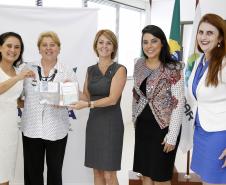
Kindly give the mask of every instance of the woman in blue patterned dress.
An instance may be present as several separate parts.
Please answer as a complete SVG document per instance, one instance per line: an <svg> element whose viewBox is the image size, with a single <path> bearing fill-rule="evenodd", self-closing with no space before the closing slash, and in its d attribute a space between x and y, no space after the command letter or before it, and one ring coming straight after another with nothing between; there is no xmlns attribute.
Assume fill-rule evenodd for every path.
<svg viewBox="0 0 226 185"><path fill-rule="evenodd" d="M200 176L204 184L226 184L226 170L225 166L226 146L226 56L226 26L224 20L216 14L207 14L202 17L199 24L196 38L197 42L198 50L203 53L200 58L196 61L188 83L188 97L191 102L192 107L195 117L195 121L194 142L191 169Z"/></svg>

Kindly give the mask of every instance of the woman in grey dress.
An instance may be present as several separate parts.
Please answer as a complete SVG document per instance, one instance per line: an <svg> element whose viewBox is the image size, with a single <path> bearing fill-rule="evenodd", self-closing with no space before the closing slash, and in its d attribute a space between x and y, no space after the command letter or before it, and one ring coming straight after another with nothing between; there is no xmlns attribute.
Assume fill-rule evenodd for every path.
<svg viewBox="0 0 226 185"><path fill-rule="evenodd" d="M119 185L116 174L115 172L121 168L121 160L124 128L120 104L122 92L126 82L126 68L123 66L113 61L116 55L118 46L117 39L114 33L109 30L100 30L96 35L93 45L94 50L99 59L98 63L89 67L88 68L83 93L81 93L80 101L70 107L77 109L80 109L88 107L90 108L89 118L87 123L86 134L85 166L93 168L94 174L94 185Z"/></svg>

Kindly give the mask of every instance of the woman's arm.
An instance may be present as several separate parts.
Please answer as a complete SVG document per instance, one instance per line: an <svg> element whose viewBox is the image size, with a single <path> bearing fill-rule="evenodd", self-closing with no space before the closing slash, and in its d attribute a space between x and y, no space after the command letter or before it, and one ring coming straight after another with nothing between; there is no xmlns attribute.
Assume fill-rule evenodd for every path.
<svg viewBox="0 0 226 185"><path fill-rule="evenodd" d="M83 101L80 101L75 104L70 106L70 107L78 110L83 108L90 107L92 108L97 107L105 107L113 105L115 105L120 97L124 88L126 81L127 77L126 72L126 68L124 67L120 67L112 79L110 90L110 93L108 97L102 98L101 99L90 102L90 97L87 85L88 77L87 75L86 78L84 86L83 93L80 94L80 99Z"/></svg>
<svg viewBox="0 0 226 185"><path fill-rule="evenodd" d="M184 81L183 70L180 71L180 76L181 76L178 82L172 86L171 90L172 94L172 97L177 98L175 99L179 101L178 102L176 106L177 107L173 109L169 126L169 129L164 141L163 142L165 145L164 151L168 152L174 149L174 147L176 144L177 138L180 130L181 122L182 124L184 101Z"/></svg>
<svg viewBox="0 0 226 185"><path fill-rule="evenodd" d="M124 88L127 78L126 69L125 67L120 67L112 79L110 90L110 92L109 96L98 100L93 101L94 107L104 107L114 105L118 102L118 100L122 94L122 92Z"/></svg>
<svg viewBox="0 0 226 185"><path fill-rule="evenodd" d="M26 70L22 71L17 75L5 81L0 83L0 94L3 94L4 93L12 87L19 81L24 79L25 78L34 77L35 75L33 71L29 70Z"/></svg>

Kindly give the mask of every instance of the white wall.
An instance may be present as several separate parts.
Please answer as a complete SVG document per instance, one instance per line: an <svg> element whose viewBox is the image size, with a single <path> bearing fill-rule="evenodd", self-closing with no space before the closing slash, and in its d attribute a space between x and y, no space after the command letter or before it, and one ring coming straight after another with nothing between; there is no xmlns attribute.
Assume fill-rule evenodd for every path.
<svg viewBox="0 0 226 185"><path fill-rule="evenodd" d="M203 15L207 13L213 13L217 14L221 16L226 20L226 0L219 0L215 1L211 0L200 0L201 10L201 15Z"/></svg>
<svg viewBox="0 0 226 185"><path fill-rule="evenodd" d="M25 45L24 60L28 62L40 61L40 55L37 46L37 40L40 33L44 31L55 31L58 35L61 41L61 51L58 60L66 65L73 67L77 66L77 77L82 87L84 81L87 67L96 63L96 58L92 48L93 41L97 30L97 9L81 8L67 9L63 8L25 7L0 6L0 21L3 26L0 27L0 33L8 31L13 31L19 33L22 37ZM90 169L84 167L85 135L85 130L88 112L88 110L76 111L77 120L71 120L72 127L73 131L69 132L68 143L66 148L65 159L63 169L63 180L64 184L82 185L89 184L89 185L93 183L92 172ZM16 168L16 175L13 184L23 184L23 153L22 151L21 136L20 137L17 165Z"/></svg>

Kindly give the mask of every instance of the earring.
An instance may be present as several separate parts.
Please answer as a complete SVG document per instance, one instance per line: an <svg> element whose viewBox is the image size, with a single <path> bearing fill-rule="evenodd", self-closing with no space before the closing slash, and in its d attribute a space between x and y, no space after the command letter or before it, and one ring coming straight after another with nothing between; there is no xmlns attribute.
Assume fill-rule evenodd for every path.
<svg viewBox="0 0 226 185"><path fill-rule="evenodd" d="M221 44L220 46L220 42L219 44L218 42L217 47L220 48Z"/></svg>

